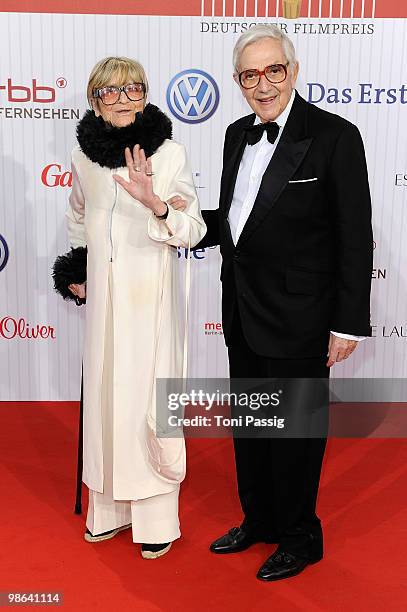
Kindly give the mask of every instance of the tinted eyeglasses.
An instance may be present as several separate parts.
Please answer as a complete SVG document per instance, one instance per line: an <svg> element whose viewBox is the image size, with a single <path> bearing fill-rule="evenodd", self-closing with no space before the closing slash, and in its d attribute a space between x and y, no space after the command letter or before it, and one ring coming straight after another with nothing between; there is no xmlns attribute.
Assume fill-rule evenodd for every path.
<svg viewBox="0 0 407 612"><path fill-rule="evenodd" d="M93 96L100 99L103 104L108 105L112 105L119 102L122 90L130 101L138 101L144 99L146 88L145 83L139 82L137 83L132 83L121 87L111 86L107 86L93 91Z"/></svg>
<svg viewBox="0 0 407 612"><path fill-rule="evenodd" d="M285 64L274 64L266 67L261 71L257 69L250 69L242 71L239 75L239 82L242 87L246 89L254 88L259 85L262 74L270 83L276 84L284 81L287 76L287 68L289 61Z"/></svg>

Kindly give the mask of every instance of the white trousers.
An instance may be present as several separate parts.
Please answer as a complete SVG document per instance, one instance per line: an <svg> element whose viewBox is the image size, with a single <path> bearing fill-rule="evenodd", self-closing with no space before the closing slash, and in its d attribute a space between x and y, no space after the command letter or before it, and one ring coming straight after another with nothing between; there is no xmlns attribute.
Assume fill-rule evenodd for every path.
<svg viewBox="0 0 407 612"><path fill-rule="evenodd" d="M102 494L89 488L89 499L86 526L93 536L132 523L132 541L139 543L155 544L170 542L180 537L178 509L179 486L172 492L138 500L113 500L113 413L112 409L113 335L111 287L111 279L109 273L109 282L105 337L104 363L102 381L102 413L103 447L104 488Z"/></svg>
<svg viewBox="0 0 407 612"><path fill-rule="evenodd" d="M170 542L180 537L178 514L178 491L135 501L117 501L107 494L89 490L89 501L86 525L93 536L132 523L132 536L133 542L150 544Z"/></svg>

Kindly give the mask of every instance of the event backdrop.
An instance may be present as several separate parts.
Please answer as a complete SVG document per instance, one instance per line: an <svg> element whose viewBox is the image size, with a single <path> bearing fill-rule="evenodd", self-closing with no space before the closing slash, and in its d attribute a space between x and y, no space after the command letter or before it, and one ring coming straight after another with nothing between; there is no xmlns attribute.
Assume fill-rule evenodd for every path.
<svg viewBox="0 0 407 612"><path fill-rule="evenodd" d="M75 143L75 125L87 107L85 92L88 75L96 61L107 55L124 55L139 59L147 70L151 87L150 100L162 108L173 121L175 139L186 145L202 208L217 208L224 129L231 121L249 112L232 77L231 53L239 34L257 22L277 23L294 40L300 65L299 91L306 99L357 124L365 142L373 200L375 242L372 307L373 339L365 340L351 359L334 369L335 376L403 378L407 370L407 287L407 115L407 3L396 0L235 0L145 1L123 0L114 7L104 0L88 0L85 10L74 0L44 1L2 0L0 18L0 123L2 147L0 173L0 400L73 400L79 397L79 388L84 311L54 295L50 273L54 258L68 249L65 214L71 183L70 152ZM212 248L192 254L192 283L190 329L190 376L222 377L228 372L220 319L219 248ZM179 248L179 264L184 272L186 252Z"/></svg>

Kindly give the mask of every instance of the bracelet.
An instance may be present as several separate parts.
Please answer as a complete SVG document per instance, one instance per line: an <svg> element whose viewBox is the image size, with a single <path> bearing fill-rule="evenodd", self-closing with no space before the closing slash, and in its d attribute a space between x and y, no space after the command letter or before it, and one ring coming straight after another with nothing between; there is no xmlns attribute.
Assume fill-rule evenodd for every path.
<svg viewBox="0 0 407 612"><path fill-rule="evenodd" d="M161 220L165 220L168 216L169 210L168 204L165 202L167 208L165 213L162 215L157 215L154 213L157 219Z"/></svg>

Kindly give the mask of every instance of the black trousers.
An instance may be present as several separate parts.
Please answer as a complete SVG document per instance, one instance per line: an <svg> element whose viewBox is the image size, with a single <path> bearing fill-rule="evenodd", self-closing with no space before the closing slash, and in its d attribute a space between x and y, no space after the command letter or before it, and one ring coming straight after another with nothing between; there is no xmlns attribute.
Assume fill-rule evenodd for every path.
<svg viewBox="0 0 407 612"><path fill-rule="evenodd" d="M280 549L311 560L319 560L323 554L323 535L320 521L316 514L316 503L321 469L326 443L326 437L310 438L234 438L234 445L239 497L244 515L242 527L267 542L278 542ZM231 378L329 378L329 370L326 366L327 357L307 359L272 359L255 354L248 345L244 337L239 316L235 315L231 342L228 347Z"/></svg>

